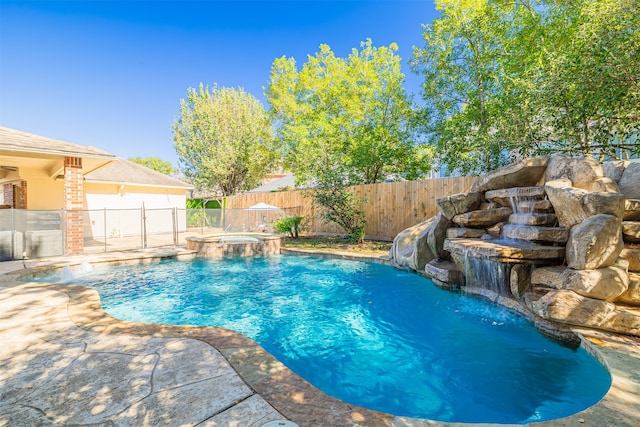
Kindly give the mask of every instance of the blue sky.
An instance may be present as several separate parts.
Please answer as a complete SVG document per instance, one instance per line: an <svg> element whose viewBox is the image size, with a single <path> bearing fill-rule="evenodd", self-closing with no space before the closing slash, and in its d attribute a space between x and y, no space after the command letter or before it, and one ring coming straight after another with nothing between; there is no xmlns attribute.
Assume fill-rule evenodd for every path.
<svg viewBox="0 0 640 427"><path fill-rule="evenodd" d="M219 1L208 0L190 1L60 1L0 0L0 125L83 145L91 145L125 158L156 156L177 166L178 162L171 140L171 125L178 114L180 99L186 97L187 89L201 84L223 87L241 87L264 102L263 87L267 85L273 60L281 56L294 57L300 66L308 56L316 53L320 44L328 44L338 56L345 56L362 41L371 38L375 47L397 42L407 80L406 89L418 99L420 78L411 73L408 65L413 45L422 46L422 23L430 23L437 15L432 0L357 0Z"/></svg>

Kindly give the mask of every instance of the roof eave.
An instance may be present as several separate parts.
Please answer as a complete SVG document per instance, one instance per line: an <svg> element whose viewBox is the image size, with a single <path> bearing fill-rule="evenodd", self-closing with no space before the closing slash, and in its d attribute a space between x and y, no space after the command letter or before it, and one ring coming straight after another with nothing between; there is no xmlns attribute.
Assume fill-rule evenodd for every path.
<svg viewBox="0 0 640 427"><path fill-rule="evenodd" d="M2 150L2 151L18 153L25 154L29 154L30 156L42 154L43 155L48 155L68 157L73 157L88 158L102 160L106 160L110 161L115 160L116 156L112 154L84 153L75 152L58 150L54 150L32 149L34 148L27 149L20 147L13 147L5 145Z"/></svg>
<svg viewBox="0 0 640 427"><path fill-rule="evenodd" d="M178 189L191 190L195 187L189 186L170 185L166 185L139 183L134 183L127 181L116 181L96 180L84 178L86 183L122 185L158 188L167 188Z"/></svg>

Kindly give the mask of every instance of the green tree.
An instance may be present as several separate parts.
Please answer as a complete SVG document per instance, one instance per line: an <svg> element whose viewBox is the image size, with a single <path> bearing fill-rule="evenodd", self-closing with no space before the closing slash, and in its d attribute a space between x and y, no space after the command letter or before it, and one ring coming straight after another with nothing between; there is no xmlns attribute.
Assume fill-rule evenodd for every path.
<svg viewBox="0 0 640 427"><path fill-rule="evenodd" d="M266 93L276 128L276 136L283 150L285 168L293 172L300 182L322 181L328 165L340 165L345 185L379 182L393 172L409 178L419 177L430 170L429 147L416 143L417 116L403 87L404 77L400 70L400 61L395 43L385 47L373 47L371 40L366 40L346 58L336 56L326 44L298 70L294 58L277 58L272 65L271 78Z"/></svg>
<svg viewBox="0 0 640 427"><path fill-rule="evenodd" d="M542 145L542 149L560 150L572 154L623 157L631 153L640 154L638 139L640 132L640 30L640 3L636 0L586 0L574 1L562 0L547 13L545 27L550 53L548 61L544 63L544 78L540 85L541 99L550 113L550 122L554 131L550 143Z"/></svg>
<svg viewBox="0 0 640 427"><path fill-rule="evenodd" d="M508 2L494 0L476 1L437 0L436 4L442 16L424 28L425 47L414 49L413 69L424 76L423 92L428 120L428 139L438 150L438 155L449 168L473 173L489 170L509 161L509 154L526 155L555 152L616 157L638 152L640 89L640 3L634 0L519 0Z"/></svg>
<svg viewBox="0 0 640 427"><path fill-rule="evenodd" d="M137 157L132 157L128 159L128 160L134 163L141 165L158 172L164 174L169 175L175 172L174 168L170 162L162 160L157 157L149 157L145 158Z"/></svg>
<svg viewBox="0 0 640 427"><path fill-rule="evenodd" d="M181 100L180 115L173 125L173 136L174 146L179 156L180 167L183 172L199 190L217 191L224 197L248 190L256 186L273 167L277 152L274 148L270 120L262 104L254 97L242 89L224 88L219 89L215 86L210 90L201 84L199 89L189 88L186 99Z"/></svg>
<svg viewBox="0 0 640 427"><path fill-rule="evenodd" d="M346 184L346 174L340 165L327 165L321 181L317 182L315 188L306 194L307 197L313 197L317 203L321 208L319 211L325 222L337 224L347 232L351 241L358 243L362 242L365 236L366 216L362 205L368 201L365 198L359 197L350 190Z"/></svg>
<svg viewBox="0 0 640 427"><path fill-rule="evenodd" d="M512 147L509 141L501 140L500 135L496 135L496 123L501 113L497 103L496 95L501 92L503 70L499 59L503 52L500 42L505 39L508 30L497 9L482 1L436 0L436 6L442 16L429 25L423 25L424 48L415 48L412 62L413 70L424 77L422 88L425 102L425 113L428 119L428 139L437 149L439 159L451 170L459 170L466 174L494 169L508 161L504 153Z"/></svg>

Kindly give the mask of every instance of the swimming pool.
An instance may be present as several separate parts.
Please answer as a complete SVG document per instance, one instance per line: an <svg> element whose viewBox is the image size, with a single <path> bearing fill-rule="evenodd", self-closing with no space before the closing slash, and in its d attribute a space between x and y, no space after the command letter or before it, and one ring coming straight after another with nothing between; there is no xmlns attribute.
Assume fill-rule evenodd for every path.
<svg viewBox="0 0 640 427"><path fill-rule="evenodd" d="M529 322L498 306L437 288L427 279L383 265L360 262L289 255L278 255L259 258L234 258L223 260L197 259L191 262L167 261L152 265L100 268L88 273L79 273L73 281L99 290L105 311L124 320L160 323L220 326L238 331L254 339L291 369L328 394L353 404L393 414L444 421L511 423L523 423L558 418L575 413L597 402L610 387L610 378L604 367L583 349L571 350L539 334Z"/></svg>

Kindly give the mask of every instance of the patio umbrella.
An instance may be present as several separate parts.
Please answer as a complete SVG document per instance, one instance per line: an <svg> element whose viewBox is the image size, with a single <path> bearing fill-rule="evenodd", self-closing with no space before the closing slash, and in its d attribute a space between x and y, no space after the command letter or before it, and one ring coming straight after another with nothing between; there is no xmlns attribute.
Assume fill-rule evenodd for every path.
<svg viewBox="0 0 640 427"><path fill-rule="evenodd" d="M275 206L270 205L263 202L261 202L247 208L247 209L252 210L281 210L281 209Z"/></svg>

